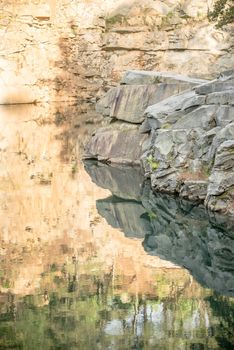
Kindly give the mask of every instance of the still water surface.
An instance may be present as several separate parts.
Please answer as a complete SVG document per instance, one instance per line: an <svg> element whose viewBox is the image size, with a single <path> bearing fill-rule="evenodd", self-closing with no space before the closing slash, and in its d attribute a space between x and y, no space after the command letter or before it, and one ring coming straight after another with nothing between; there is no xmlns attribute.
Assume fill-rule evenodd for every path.
<svg viewBox="0 0 234 350"><path fill-rule="evenodd" d="M208 216L203 207L165 195L153 195L138 169L112 167L92 162L81 163L82 150L90 134L100 121L89 105L72 106L44 105L0 107L0 225L1 235L0 258L0 349L46 350L51 349L106 349L213 350L234 348L234 278L233 243L234 233L232 220L212 215Z"/></svg>

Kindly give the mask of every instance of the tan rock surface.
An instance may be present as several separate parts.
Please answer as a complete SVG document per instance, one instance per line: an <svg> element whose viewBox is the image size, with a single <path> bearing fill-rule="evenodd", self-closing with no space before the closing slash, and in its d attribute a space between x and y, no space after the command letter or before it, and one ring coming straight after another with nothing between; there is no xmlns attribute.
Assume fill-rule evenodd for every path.
<svg viewBox="0 0 234 350"><path fill-rule="evenodd" d="M82 98L90 98L97 94L101 94L110 86L119 81L124 71L130 69L163 70L191 75L204 78L216 76L217 72L231 68L233 56L233 44L231 38L231 29L217 30L206 19L207 10L212 5L212 1L176 0L165 1L111 0L95 0L69 1L62 0L18 1L2 0L0 7L0 104L21 102L71 100Z"/></svg>

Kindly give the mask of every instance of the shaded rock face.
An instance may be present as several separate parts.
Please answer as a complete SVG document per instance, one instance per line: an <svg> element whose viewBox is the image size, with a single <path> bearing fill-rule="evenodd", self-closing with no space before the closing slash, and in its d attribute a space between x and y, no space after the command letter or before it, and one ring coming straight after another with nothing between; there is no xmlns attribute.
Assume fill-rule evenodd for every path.
<svg viewBox="0 0 234 350"><path fill-rule="evenodd" d="M129 69L161 70L189 74L198 74L206 78L213 78L217 72L232 68L233 40L230 27L223 31L215 29L214 24L209 23L207 19L207 12L211 7L213 1L193 0L180 1L176 0L157 1L153 0L59 0L18 1L6 0L1 0L0 11L0 26L1 48L0 71L0 103L24 103L36 101L61 101L88 98L101 94L120 80L122 73Z"/></svg>
<svg viewBox="0 0 234 350"><path fill-rule="evenodd" d="M86 158L93 158L118 163L138 164L140 158L144 173L150 179L153 190L169 193L178 193L181 197L202 202L212 210L234 214L234 184L233 169L234 165L233 152L234 128L234 86L233 71L222 73L219 78L212 81L199 80L169 73L137 71L131 71L126 73L122 80L122 85L109 91L97 104L97 110L107 116L106 121L112 123L106 128L98 130L91 140L87 147ZM143 111L147 104L151 104L147 108Z"/></svg>
<svg viewBox="0 0 234 350"><path fill-rule="evenodd" d="M144 122L145 130L150 130L150 140L145 147L146 151L142 157L143 164L145 171L151 179L152 189L171 193L178 193L183 197L194 200L205 200L205 204L212 210L234 214L233 201L233 171L234 161L233 157L234 97L234 83L231 71L228 76L202 85L184 93L170 97L154 105L148 107L145 112L146 118Z"/></svg>
<svg viewBox="0 0 234 350"><path fill-rule="evenodd" d="M105 199L96 201L98 212L104 217L111 226L121 229L127 237L143 238L143 246L148 253L170 261L189 270L199 283L224 295L234 295L233 262L234 253L233 234L234 224L233 219L224 217L217 214L208 213L203 205L196 205L184 199L175 198L166 194L153 193L148 182L143 183L139 168L132 168L103 165L94 162L86 163L86 169L96 184L112 191L113 195ZM124 183L126 178L128 186ZM103 179L108 179L105 183Z"/></svg>
<svg viewBox="0 0 234 350"><path fill-rule="evenodd" d="M85 151L84 158L87 159L95 159L106 162L110 163L133 164L140 164L140 159L142 152L142 147L143 143L146 138L146 135L140 134L137 127L130 125L121 123L119 124L102 128L97 131L88 144Z"/></svg>
<svg viewBox="0 0 234 350"><path fill-rule="evenodd" d="M149 106L159 102L170 96L175 95L183 91L205 82L205 80L194 79L183 76L172 74L152 72L138 72L131 71L126 73L122 81L122 85L112 89L97 102L97 111L112 118L122 120L130 123L139 124L145 119L144 114L145 109Z"/></svg>
<svg viewBox="0 0 234 350"><path fill-rule="evenodd" d="M195 86L199 83L207 81L183 77L173 74L150 72L132 72L127 73L123 79L124 84L112 89L98 101L96 108L98 112L103 114L107 118L107 122L113 122L108 126L98 130L87 146L86 151L85 158L94 158L105 161L119 163L138 164L143 152L142 146L147 136L140 132L137 124L141 124L145 118L144 113L147 106L156 102L161 101L170 96ZM137 80L138 84L134 86L133 81ZM166 81L163 83L160 81Z"/></svg>

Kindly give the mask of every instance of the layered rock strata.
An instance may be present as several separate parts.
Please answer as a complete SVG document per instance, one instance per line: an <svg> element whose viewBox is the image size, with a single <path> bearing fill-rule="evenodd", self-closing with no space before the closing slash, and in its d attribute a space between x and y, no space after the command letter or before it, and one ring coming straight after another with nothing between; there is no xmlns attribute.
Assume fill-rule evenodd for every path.
<svg viewBox="0 0 234 350"><path fill-rule="evenodd" d="M95 134L86 148L86 158L94 158L108 162L135 164L141 162L145 175L150 178L153 190L169 193L177 193L182 197L192 200L204 202L209 209L234 214L234 157L234 71L225 72L213 81L205 81L168 74L153 72L130 72L126 73L122 81L123 85L111 90L98 103L97 109L102 112L110 121L110 125ZM147 108L142 112L143 108L148 104Z"/></svg>
<svg viewBox="0 0 234 350"><path fill-rule="evenodd" d="M214 24L209 22L207 18L208 11L212 8L213 0L166 0L162 1L154 0L59 0L20 0L16 1L8 0L0 0L0 104L19 103L26 103L38 101L65 101L86 98L91 99L94 95L101 94L119 81L122 73L129 69L160 70L197 74L205 78L213 78L217 71L231 69L233 60L233 46L232 25L217 30Z"/></svg>

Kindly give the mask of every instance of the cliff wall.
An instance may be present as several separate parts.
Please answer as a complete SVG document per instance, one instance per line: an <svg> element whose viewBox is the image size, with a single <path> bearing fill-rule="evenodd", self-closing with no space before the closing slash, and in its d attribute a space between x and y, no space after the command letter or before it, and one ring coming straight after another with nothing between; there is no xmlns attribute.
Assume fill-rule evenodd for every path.
<svg viewBox="0 0 234 350"><path fill-rule="evenodd" d="M218 71L230 69L232 64L233 44L231 37L231 29L217 30L206 19L208 9L212 6L213 0L167 0L163 1L153 0L70 0L2 0L0 6L0 103L23 103L37 101L59 101L76 100L80 98L90 98L100 95L119 80L125 70L129 69L162 70L174 72L180 72L202 78L211 78L217 75Z"/></svg>

